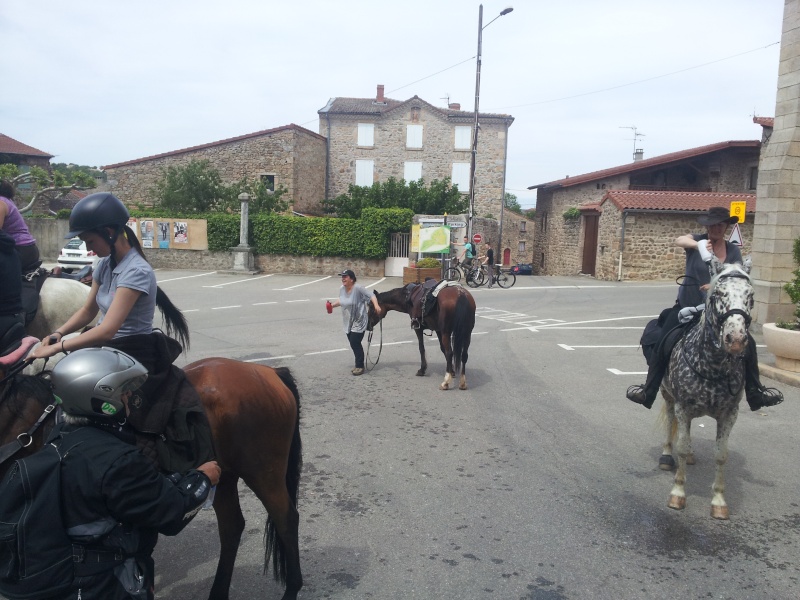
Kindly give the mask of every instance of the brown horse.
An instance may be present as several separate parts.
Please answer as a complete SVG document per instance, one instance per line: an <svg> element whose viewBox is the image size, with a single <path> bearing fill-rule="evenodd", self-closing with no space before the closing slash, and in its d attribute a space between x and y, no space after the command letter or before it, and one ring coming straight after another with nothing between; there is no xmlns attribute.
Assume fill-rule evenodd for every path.
<svg viewBox="0 0 800 600"><path fill-rule="evenodd" d="M468 357L468 351L475 322L476 305L472 295L461 286L449 286L442 289L438 294L435 305L429 314L423 318L423 327L416 329L421 360L421 366L415 375L424 376L427 369L427 364L423 338L423 332L425 328L435 331L439 340L441 350L445 356L447 361L445 378L439 388L446 391L453 385L456 371L461 367L459 389L467 390L465 367ZM392 310L411 315L412 306L411 297L414 286L407 286L380 293L374 291L381 309L380 315L369 302L369 325L371 329Z"/></svg>
<svg viewBox="0 0 800 600"><path fill-rule="evenodd" d="M209 599L227 599L238 547L245 524L239 501L237 483L240 477L257 496L269 513L265 533L265 571L272 555L275 579L286 585L283 600L294 600L303 583L299 560L297 495L302 462L300 429L300 401L295 381L287 368L273 368L221 358L207 358L185 366L186 376L200 395L211 427L217 459L223 471L214 500L221 550L214 582L209 594ZM0 445L15 444L19 435L25 441L26 433L54 400L48 382L41 376L15 375L0 386ZM13 454L16 459L39 449L52 425L52 417L45 419L46 426L35 430L30 445ZM0 477L9 468L11 461L7 459L0 467Z"/></svg>

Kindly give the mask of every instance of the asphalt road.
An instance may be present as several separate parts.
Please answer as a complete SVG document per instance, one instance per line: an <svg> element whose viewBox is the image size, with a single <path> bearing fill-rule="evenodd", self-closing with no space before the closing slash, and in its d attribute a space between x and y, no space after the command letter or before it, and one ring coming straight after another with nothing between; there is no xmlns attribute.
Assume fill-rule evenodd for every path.
<svg viewBox="0 0 800 600"><path fill-rule="evenodd" d="M656 467L664 437L657 423L661 400L649 411L624 399L626 386L644 380L645 362L637 345L644 323L675 299L675 285L598 282L590 278L519 277L515 288L474 291L479 312L467 366L468 390L439 391L445 363L436 342L428 342L429 375L415 378L419 357L408 317L391 312L384 322L382 352L376 369L360 378L351 376L352 360L338 312L328 316L323 302L338 295L339 279L284 275L241 277L211 273L158 271L159 284L190 319L193 345L184 362L215 355L290 367L297 379L303 402L302 423L305 462L300 494L301 557L305 580L301 598L536 599L799 598L800 561L796 422L800 416L800 390L777 383L787 400L777 407L752 414L744 403L730 442L726 497L732 514L727 523L709 517L714 464L714 420L698 419L691 425L697 464L688 470L687 508L679 513L666 507L673 476ZM158 598L205 598L212 581L218 548L213 511L204 511L178 538L162 538L156 551ZM233 599L280 598L281 588L262 574L264 510L247 487L239 489L247 523L230 592ZM400 286L400 280L358 280L381 291Z"/></svg>

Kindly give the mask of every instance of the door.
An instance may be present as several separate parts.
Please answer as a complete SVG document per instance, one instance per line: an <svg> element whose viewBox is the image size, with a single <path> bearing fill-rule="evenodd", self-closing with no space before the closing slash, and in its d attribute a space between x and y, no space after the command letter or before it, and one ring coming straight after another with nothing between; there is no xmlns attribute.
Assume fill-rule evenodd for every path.
<svg viewBox="0 0 800 600"><path fill-rule="evenodd" d="M503 250L502 261L502 265L506 266L510 265L510 260L511 262L510 256L511 256L510 252L510 248L506 248Z"/></svg>
<svg viewBox="0 0 800 600"><path fill-rule="evenodd" d="M596 269L596 263L599 221L599 215L588 214L584 214L584 240L582 266L581 271L582 273L594 276Z"/></svg>

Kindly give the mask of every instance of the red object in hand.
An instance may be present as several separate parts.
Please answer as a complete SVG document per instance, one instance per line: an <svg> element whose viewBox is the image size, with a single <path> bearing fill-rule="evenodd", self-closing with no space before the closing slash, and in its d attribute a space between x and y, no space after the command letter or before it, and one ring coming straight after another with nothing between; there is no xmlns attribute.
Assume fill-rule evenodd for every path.
<svg viewBox="0 0 800 600"><path fill-rule="evenodd" d="M332 305L330 301L326 301L326 309L329 314L333 313L332 312Z"/></svg>

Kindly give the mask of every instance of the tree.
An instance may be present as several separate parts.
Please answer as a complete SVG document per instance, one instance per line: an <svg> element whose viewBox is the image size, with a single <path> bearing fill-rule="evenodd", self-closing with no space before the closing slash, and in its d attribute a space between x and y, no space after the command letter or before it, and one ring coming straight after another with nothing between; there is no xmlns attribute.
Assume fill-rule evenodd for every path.
<svg viewBox="0 0 800 600"><path fill-rule="evenodd" d="M95 177L82 169L75 169L64 171L55 169L51 172L35 166L23 173L17 165L8 163L0 164L0 178L9 181L15 190L15 196L18 196L29 202L19 210L24 214L29 213L38 202L57 200L62 198L74 190L84 190L96 187Z"/></svg>
<svg viewBox="0 0 800 600"><path fill-rule="evenodd" d="M531 220L535 220L536 216L536 208L534 207L535 208L526 209L523 214L529 219Z"/></svg>
<svg viewBox="0 0 800 600"><path fill-rule="evenodd" d="M504 204L506 208L514 212L522 214L522 208L517 199L517 196L509 192L505 192L505 200Z"/></svg>
<svg viewBox="0 0 800 600"><path fill-rule="evenodd" d="M363 208L407 208L418 214L457 214L466 212L469 200L459 192L457 186L451 185L450 179L433 180L427 188L422 180L407 182L391 177L387 181L374 183L371 187L350 185L347 193L322 202L324 212L344 218L360 218Z"/></svg>

